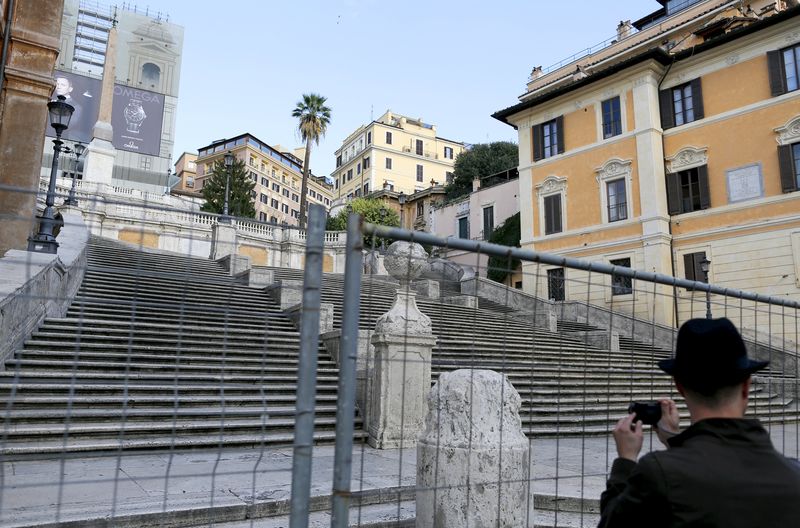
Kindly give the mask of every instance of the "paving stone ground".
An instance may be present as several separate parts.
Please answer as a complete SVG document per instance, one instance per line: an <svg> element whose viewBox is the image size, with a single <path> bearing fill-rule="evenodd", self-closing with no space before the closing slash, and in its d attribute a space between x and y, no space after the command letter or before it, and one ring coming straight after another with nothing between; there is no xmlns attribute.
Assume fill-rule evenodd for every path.
<svg viewBox="0 0 800 528"><path fill-rule="evenodd" d="M98 519L124 515L130 516L164 511L171 512L194 509L198 524L213 522L228 506L233 508L262 503L277 503L290 497L292 449L241 449L217 451L198 451L151 454L125 454L120 457L107 457L9 461L2 464L2 480L0 490L0 527L34 526L59 521ZM532 440L534 492L546 501L553 498L586 499L582 504L586 512L596 510L596 502L605 485L605 474L615 455L613 441L608 437L538 439ZM380 450L358 445L353 452L353 490L413 486L415 482L416 449ZM313 462L312 495L330 495L334 456L333 446L315 447ZM798 426L772 427L771 434L776 447L790 457L798 458ZM657 439L653 436L646 438L645 451L662 448ZM409 501L399 500L401 515L408 515Z"/></svg>

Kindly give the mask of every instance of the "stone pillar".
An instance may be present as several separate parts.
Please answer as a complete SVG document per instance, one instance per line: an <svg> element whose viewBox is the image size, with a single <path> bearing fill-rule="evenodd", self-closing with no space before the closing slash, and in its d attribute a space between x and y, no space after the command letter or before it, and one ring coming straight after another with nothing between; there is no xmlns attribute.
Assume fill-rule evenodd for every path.
<svg viewBox="0 0 800 528"><path fill-rule="evenodd" d="M114 163L117 151L113 145L113 130L111 125L116 65L117 33L116 22L109 31L105 56L98 119L93 128L93 137L87 149L84 171L84 181L90 181L108 185L112 183Z"/></svg>
<svg viewBox="0 0 800 528"><path fill-rule="evenodd" d="M288 310L293 307L302 303L303 293L303 281L299 280L278 280L272 285L267 287L267 291L271 296L275 302L279 304L281 310Z"/></svg>
<svg viewBox="0 0 800 528"><path fill-rule="evenodd" d="M356 403L366 424L371 411L369 405L371 390L371 380L375 364L375 350L371 342L372 330L358 330L358 337L356 371ZM336 363L340 365L339 349L341 336L341 329L332 330L322 333L322 327L320 337L326 349Z"/></svg>
<svg viewBox="0 0 800 528"><path fill-rule="evenodd" d="M212 236L210 258L213 260L217 260L229 255L235 255L237 250L237 239L236 228L231 224L222 224L218 223L212 226Z"/></svg>
<svg viewBox="0 0 800 528"><path fill-rule="evenodd" d="M490 370L465 370L443 373L427 397L428 410L424 430L417 445L416 528L477 526L522 527L533 526L533 500L530 482L529 442L523 432L519 415L521 397L505 376Z"/></svg>
<svg viewBox="0 0 800 528"><path fill-rule="evenodd" d="M11 30L0 103L0 184L19 190L0 190L0 212L2 220L0 231L0 258L9 249L27 249L27 237L33 232L36 213L36 196L39 185L46 130L50 128L46 107L55 86L53 71L59 51L59 42L64 0L54 0L46 2L16 2L14 9L2 26ZM52 144L48 138L47 142L52 153Z"/></svg>
<svg viewBox="0 0 800 528"><path fill-rule="evenodd" d="M390 310L378 319L371 342L375 350L375 362L369 392L369 412L366 418L370 446L382 449L402 447L414 444L421 429L425 412L425 399L431 384L431 353L437 339L432 335L431 319L419 311L415 301L415 293L407 290L408 281L418 278L427 269L427 255L420 245L403 242L394 242L387 251L385 262L387 271L401 282L395 303Z"/></svg>
<svg viewBox="0 0 800 528"><path fill-rule="evenodd" d="M420 279L413 284L414 290L422 296L433 299L438 299L440 296L440 289L438 281L427 279Z"/></svg>

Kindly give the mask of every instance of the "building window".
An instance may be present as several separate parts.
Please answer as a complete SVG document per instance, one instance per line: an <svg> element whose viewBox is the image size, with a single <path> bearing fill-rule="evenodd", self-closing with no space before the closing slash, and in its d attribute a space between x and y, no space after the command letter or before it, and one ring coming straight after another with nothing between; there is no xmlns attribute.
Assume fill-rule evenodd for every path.
<svg viewBox="0 0 800 528"><path fill-rule="evenodd" d="M607 195L608 221L613 222L627 219L627 210L626 183L624 178L619 179L607 182Z"/></svg>
<svg viewBox="0 0 800 528"><path fill-rule="evenodd" d="M391 170L392 168L392 159L387 157L385 160L385 167L387 170Z"/></svg>
<svg viewBox="0 0 800 528"><path fill-rule="evenodd" d="M261 193L260 196L260 202L266 204L268 203L268 196L265 194Z"/></svg>
<svg viewBox="0 0 800 528"><path fill-rule="evenodd" d="M565 277L564 268L555 268L547 270L548 299L555 301L565 301Z"/></svg>
<svg viewBox="0 0 800 528"><path fill-rule="evenodd" d="M423 172L423 165L416 165L416 181L419 182L423 182L423 177L424 179Z"/></svg>
<svg viewBox="0 0 800 528"><path fill-rule="evenodd" d="M299 202L299 195L294 193L292 193L291 199L296 202Z"/></svg>
<svg viewBox="0 0 800 528"><path fill-rule="evenodd" d="M261 179L261 185L264 187L269 188L269 183L267 179L263 177Z"/></svg>
<svg viewBox="0 0 800 528"><path fill-rule="evenodd" d="M544 210L545 234L546 235L562 232L562 211L561 194L554 194L543 198Z"/></svg>
<svg viewBox="0 0 800 528"><path fill-rule="evenodd" d="M451 184L453 182L454 176L453 172L446 172L446 176L445 180L447 184Z"/></svg>
<svg viewBox="0 0 800 528"><path fill-rule="evenodd" d="M363 159L363 167L365 170L369 168L370 166L370 159L371 158L367 157Z"/></svg>
<svg viewBox="0 0 800 528"><path fill-rule="evenodd" d="M251 189L250 194L251 199L255 199L256 198L258 193L254 190L252 190Z"/></svg>
<svg viewBox="0 0 800 528"><path fill-rule="evenodd" d="M149 86L155 86L159 84L161 71L159 67L152 63L145 63L142 67L142 83Z"/></svg>
<svg viewBox="0 0 800 528"><path fill-rule="evenodd" d="M493 206L483 207L483 239L487 241L494 229L494 211Z"/></svg>
<svg viewBox="0 0 800 528"><path fill-rule="evenodd" d="M368 145L371 144L372 140L372 136L371 132L368 132L367 135L367 143Z"/></svg>
<svg viewBox="0 0 800 528"><path fill-rule="evenodd" d="M417 155L422 156L423 154L423 141L418 139L415 142L415 151Z"/></svg>
<svg viewBox="0 0 800 528"><path fill-rule="evenodd" d="M386 135L386 144L392 145L392 132L388 132L387 130Z"/></svg>
<svg viewBox="0 0 800 528"><path fill-rule="evenodd" d="M683 84L660 92L660 104L662 127L665 129L681 125L702 119L704 115L701 79L697 78L688 83Z"/></svg>
<svg viewBox="0 0 800 528"><path fill-rule="evenodd" d="M279 204L278 200L273 198L270 202L270 206L274 209L278 209L279 208Z"/></svg>
<svg viewBox="0 0 800 528"><path fill-rule="evenodd" d="M444 158L447 159L453 159L453 148L451 147L445 146L444 149Z"/></svg>
<svg viewBox="0 0 800 528"><path fill-rule="evenodd" d="M347 181L351 181L353 176L353 170L352 168L347 171Z"/></svg>
<svg viewBox="0 0 800 528"><path fill-rule="evenodd" d="M355 189L354 194L355 197L360 197L361 195L361 190L362 189L359 188Z"/></svg>
<svg viewBox="0 0 800 528"><path fill-rule="evenodd" d="M272 184L272 190L276 192L280 192L280 185L274 182Z"/></svg>
<svg viewBox="0 0 800 528"><path fill-rule="evenodd" d="M275 216L270 216L270 222L275 223L279 222L278 221L277 217Z"/></svg>
<svg viewBox="0 0 800 528"><path fill-rule="evenodd" d="M417 205L417 212L415 216L420 217L424 216L424 202L418 202Z"/></svg>
<svg viewBox="0 0 800 528"><path fill-rule="evenodd" d="M282 193L284 197L290 197L291 194L289 190L287 189L283 189Z"/></svg>
<svg viewBox="0 0 800 528"><path fill-rule="evenodd" d="M369 190L369 182L368 182L363 185L363 194L366 196L368 194Z"/></svg>
<svg viewBox="0 0 800 528"><path fill-rule="evenodd" d="M356 173L359 174L361 174L361 168L362 170L361 162L357 163Z"/></svg>
<svg viewBox="0 0 800 528"><path fill-rule="evenodd" d="M707 166L702 166L693 168L667 175L668 206L670 214L680 214L710 208L710 196L707 171Z"/></svg>
<svg viewBox="0 0 800 528"><path fill-rule="evenodd" d="M548 158L564 152L563 121L563 116L533 127L534 161Z"/></svg>
<svg viewBox="0 0 800 528"><path fill-rule="evenodd" d="M779 146L779 158L781 185L783 193L797 191L800 187L800 142L793 144Z"/></svg>
<svg viewBox="0 0 800 528"><path fill-rule="evenodd" d="M291 216L294 218L299 218L299 210L292 209L291 212Z"/></svg>
<svg viewBox="0 0 800 528"><path fill-rule="evenodd" d="M470 235L469 234L469 217L462 217L458 219L458 237L464 239L469 239Z"/></svg>
<svg viewBox="0 0 800 528"><path fill-rule="evenodd" d="M286 204L281 204L281 209L283 213L289 213L289 206Z"/></svg>
<svg viewBox="0 0 800 528"><path fill-rule="evenodd" d="M706 258L706 254L704 250L703 252L688 253L683 255L685 276L687 280L702 282L708 282L705 274L702 270L701 264Z"/></svg>
<svg viewBox="0 0 800 528"><path fill-rule="evenodd" d="M611 275L612 296L623 295L627 295L633 293L632 284L632 280L630 277L626 277L615 275ZM620 258L622 259L610 260L610 264L614 266L629 268L631 267L631 258Z"/></svg>
<svg viewBox="0 0 800 528"><path fill-rule="evenodd" d="M602 109L603 138L606 139L622 134L622 127L620 101L620 97L619 96L603 101L601 105Z"/></svg>
<svg viewBox="0 0 800 528"><path fill-rule="evenodd" d="M336 160L336 166L337 168L341 166L342 164L342 157L341 155L337 155Z"/></svg>
<svg viewBox="0 0 800 528"><path fill-rule="evenodd" d="M775 96L800 89L800 45L794 45L794 46L777 51L768 52L769 73L772 95Z"/></svg>

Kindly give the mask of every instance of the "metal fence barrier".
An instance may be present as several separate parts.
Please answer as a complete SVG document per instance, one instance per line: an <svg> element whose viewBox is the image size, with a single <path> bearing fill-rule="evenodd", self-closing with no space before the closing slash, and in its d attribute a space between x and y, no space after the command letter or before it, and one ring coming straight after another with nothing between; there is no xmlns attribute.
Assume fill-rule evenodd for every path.
<svg viewBox="0 0 800 528"><path fill-rule="evenodd" d="M610 430L632 401L676 398L686 426L689 417L669 378L659 372L654 363L672 354L677 325L691 317L729 317L742 331L751 355L771 361L769 369L755 376L748 413L764 422L778 450L795 459L800 451L798 416L798 302L637 270L635 254L631 268L362 223L356 215L349 218L343 273L331 273L332 245L341 239L324 232L324 210L312 206L308 230L277 241L278 225L253 228L241 219L224 226L215 215L180 212L181 251L158 250L151 237L172 214L170 206L145 200L129 209L128 226L98 227L95 212L111 201L81 194L79 208L64 208L57 258L15 251L0 259L5 285L0 306L0 404L4 408L0 456L0 526L292 526L597 526L598 500L615 453ZM260 264L236 256L236 251L257 254L245 242L257 236L271 237ZM276 258L281 245L305 245L303 261ZM232 250L217 259L199 257L222 243ZM648 431L644 451L662 448Z"/></svg>

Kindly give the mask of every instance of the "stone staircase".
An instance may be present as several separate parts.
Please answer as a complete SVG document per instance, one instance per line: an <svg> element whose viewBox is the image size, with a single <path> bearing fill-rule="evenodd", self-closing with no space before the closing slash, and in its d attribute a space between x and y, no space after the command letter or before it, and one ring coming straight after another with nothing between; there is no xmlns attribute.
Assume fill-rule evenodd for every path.
<svg viewBox="0 0 800 528"><path fill-rule="evenodd" d="M109 241L93 238L89 248L87 270L79 292L64 318L48 318L0 372L0 404L6 410L0 452L7 456L55 453L232 446L263 446L290 445L293 439L299 334L266 293L235 283L220 265L209 260L140 251ZM338 369L329 354L321 347L319 353L315 441L333 441Z"/></svg>
<svg viewBox="0 0 800 528"><path fill-rule="evenodd" d="M521 417L523 428L529 436L543 436L589 434L607 434L632 401L647 401L667 396L677 399L684 416L688 416L670 378L657 369L655 362L670 355L669 349L620 335L620 352L611 352L588 345L581 333L599 329L587 323L560 321L557 334L535 327L525 316L497 303L481 299L477 309L457 306L418 296L417 303L421 311L431 318L438 341L432 355L432 372L434 380L443 372L464 368L485 368L505 373L522 397ZM377 318L388 310L393 302L397 285L388 281L365 277L362 281L360 329L373 330ZM752 387L750 414L768 423L796 422L799 417L794 403L760 387ZM342 302L343 274L324 274L322 301L334 304L334 326L340 327ZM302 280L302 271L282 268L268 268L273 270L276 279ZM779 378L780 373L773 371L768 375Z"/></svg>

